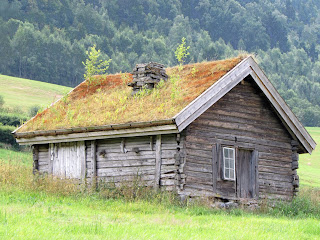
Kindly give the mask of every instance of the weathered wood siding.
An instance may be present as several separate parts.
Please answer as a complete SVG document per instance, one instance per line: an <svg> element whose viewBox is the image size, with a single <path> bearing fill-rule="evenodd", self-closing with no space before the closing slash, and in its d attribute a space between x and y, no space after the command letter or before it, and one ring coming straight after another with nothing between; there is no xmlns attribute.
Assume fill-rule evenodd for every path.
<svg viewBox="0 0 320 240"><path fill-rule="evenodd" d="M151 149L150 138L148 137L138 137L134 138L96 140L96 166L98 179L108 182L120 183L126 181L132 181L140 177L148 186L154 181L155 167L155 151ZM152 145L154 145L154 141Z"/></svg>
<svg viewBox="0 0 320 240"><path fill-rule="evenodd" d="M77 142L53 143L49 144L49 154L48 169L48 173L51 173L56 176L64 178L73 178L82 179L86 177L86 173L85 164L86 164L85 145L84 141L79 141Z"/></svg>
<svg viewBox="0 0 320 240"><path fill-rule="evenodd" d="M172 134L168 135L134 137L98 140L94 141L95 146L91 141L86 141L86 158L87 178L91 179L94 175L95 170L98 181L102 181L111 182L119 185L124 183L127 181L139 180L142 184L149 186L155 185L164 187L169 190L174 189L175 179L177 169L174 158L177 151L178 144L176 138L176 134ZM156 167L156 159L158 155L160 157L159 161L160 165ZM95 155L91 152L94 145L95 147ZM92 161L95 156L96 161ZM92 167L94 163L96 166ZM157 172L159 173L157 178Z"/></svg>
<svg viewBox="0 0 320 240"><path fill-rule="evenodd" d="M186 130L186 159L185 172L187 176L185 187L183 193L190 195L197 195L218 196L230 198L237 197L236 188L236 182L220 180L218 174L217 163L213 156L216 148L216 144L222 144L247 149L256 150L258 154L258 183L260 197L267 197L290 198L293 194L293 175L295 174L292 167L292 154L293 154L290 135L272 109L270 104L253 82L248 78L234 88L192 123L189 126Z"/></svg>
<svg viewBox="0 0 320 240"><path fill-rule="evenodd" d="M77 178L87 178L89 182L103 181L114 183L117 185L136 180L140 181L143 185L161 187L170 190L174 190L177 184L182 187L185 182L182 168L184 161L183 144L184 146L184 137L176 134L163 135L123 138L84 141L65 143L47 144L34 146L34 168L41 173L47 172L60 177ZM158 165L155 163L158 158Z"/></svg>
<svg viewBox="0 0 320 240"><path fill-rule="evenodd" d="M161 174L160 185L164 188L168 190L176 190L176 186L177 188L183 187L184 183L185 176L183 175L184 157L185 157L184 150L184 141L185 137L182 135L171 134L169 135L162 135L162 143L161 145L162 157Z"/></svg>
<svg viewBox="0 0 320 240"><path fill-rule="evenodd" d="M46 173L48 172L49 154L49 144L42 144L40 145L36 145L35 148L38 148L38 168L37 170L42 173Z"/></svg>

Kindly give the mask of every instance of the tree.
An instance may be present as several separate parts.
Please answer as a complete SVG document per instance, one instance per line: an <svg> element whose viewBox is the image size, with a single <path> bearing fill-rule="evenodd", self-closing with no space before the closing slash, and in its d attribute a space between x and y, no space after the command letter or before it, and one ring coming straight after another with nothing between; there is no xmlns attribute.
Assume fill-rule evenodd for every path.
<svg viewBox="0 0 320 240"><path fill-rule="evenodd" d="M92 47L90 47L90 51L86 51L86 53L88 57L85 62L82 62L85 67L85 71L84 78L87 80L89 84L93 84L95 82L96 78L93 77L96 75L105 75L109 67L109 65L112 59L106 60L102 60L101 58L101 54L100 50L96 50L96 46L95 45Z"/></svg>
<svg viewBox="0 0 320 240"><path fill-rule="evenodd" d="M187 40L183 37L181 40L182 42L177 48L175 52L176 59L177 59L180 65L181 66L182 66L184 62L186 57L190 54L188 51L190 47L191 46L187 46L186 48L186 44L185 40Z"/></svg>

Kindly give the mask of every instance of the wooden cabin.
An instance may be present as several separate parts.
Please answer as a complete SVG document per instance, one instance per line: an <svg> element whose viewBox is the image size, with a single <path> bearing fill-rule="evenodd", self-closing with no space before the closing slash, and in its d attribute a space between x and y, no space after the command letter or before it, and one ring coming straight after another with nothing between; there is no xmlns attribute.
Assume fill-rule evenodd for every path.
<svg viewBox="0 0 320 240"><path fill-rule="evenodd" d="M165 71L162 65L153 63L136 66L132 74L120 74L110 75L91 85L85 81L78 86L65 97L24 124L13 133L20 144L33 146L34 171L67 178L73 178L121 183L129 182L138 176L143 184L178 192L182 196L203 196L228 200L269 198L284 199L291 199L299 189L299 178L297 174L299 154L311 153L317 145L251 56L244 58L238 58L186 65L181 68L170 68Z"/></svg>

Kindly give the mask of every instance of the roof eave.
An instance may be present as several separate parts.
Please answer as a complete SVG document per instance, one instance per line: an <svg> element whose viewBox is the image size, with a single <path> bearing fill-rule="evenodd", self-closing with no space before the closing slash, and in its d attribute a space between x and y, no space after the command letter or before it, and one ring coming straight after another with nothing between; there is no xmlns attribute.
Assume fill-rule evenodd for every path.
<svg viewBox="0 0 320 240"><path fill-rule="evenodd" d="M163 134L178 133L178 129L175 123L175 119L166 119L166 120L143 122L138 122L122 124L112 125L96 126L79 128L75 128L52 130L45 131L23 132L21 133L17 132L13 132L14 136L15 136L18 143L22 145L39 144L53 143L60 142L77 141L99 139L107 138L126 137Z"/></svg>

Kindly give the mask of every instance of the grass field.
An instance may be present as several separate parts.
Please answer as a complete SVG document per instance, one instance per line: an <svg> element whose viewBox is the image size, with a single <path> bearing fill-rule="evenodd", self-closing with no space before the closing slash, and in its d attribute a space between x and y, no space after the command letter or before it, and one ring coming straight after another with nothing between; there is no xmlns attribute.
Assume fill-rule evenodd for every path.
<svg viewBox="0 0 320 240"><path fill-rule="evenodd" d="M12 77L4 75L0 75L0 95L3 96L5 103L4 107L13 108L19 108L26 113L29 109L29 108L37 105L38 106L43 108L46 107L67 93L71 90L71 88L63 86L48 83L20 78Z"/></svg>
<svg viewBox="0 0 320 240"><path fill-rule="evenodd" d="M320 145L319 147L320 141L320 128L312 127L307 128L307 129L311 135L318 145L317 144L316 150L311 154L313 155L306 154L300 155L299 164L298 174L299 174L301 180L300 181L303 186L307 186L318 187L320 188Z"/></svg>
<svg viewBox="0 0 320 240"><path fill-rule="evenodd" d="M236 209L230 211L226 210L217 210L195 204L181 206L173 199L172 195L155 195L149 199L142 199L129 200L125 198L107 198L99 193L82 192L78 189L66 188L67 183L40 182L33 178L31 154L0 149L0 239L320 239L320 188L310 188L311 186L319 186L320 172L320 162L318 149L311 155L301 156L299 172L302 186L300 194L292 203L283 204L271 209L264 206L260 211L252 212ZM320 128L308 128L314 139L319 142Z"/></svg>
<svg viewBox="0 0 320 240"><path fill-rule="evenodd" d="M1 209L0 214L0 239L318 239L320 235L319 219L314 217L300 218L278 217L261 214L254 214L241 211L230 212L222 211L215 211L199 207L184 208L166 206L161 204L156 204L145 201L126 202L119 200L103 200L86 197L77 199L73 197L56 197L43 194L35 194L24 192L7 192L1 191L0 196Z"/></svg>

